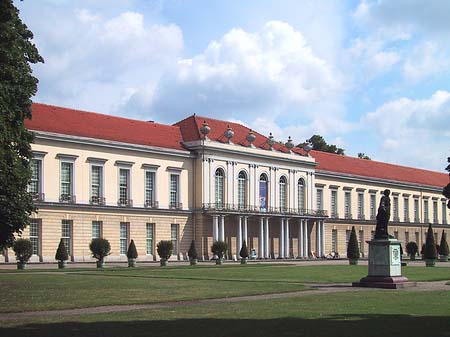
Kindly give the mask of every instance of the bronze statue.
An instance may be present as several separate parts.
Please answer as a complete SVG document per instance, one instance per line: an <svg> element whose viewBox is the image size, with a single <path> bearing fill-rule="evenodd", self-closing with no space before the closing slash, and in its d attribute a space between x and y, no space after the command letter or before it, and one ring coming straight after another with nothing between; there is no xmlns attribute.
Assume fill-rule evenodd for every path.
<svg viewBox="0 0 450 337"><path fill-rule="evenodd" d="M390 200L389 196L391 190L387 189L382 193L384 194L380 201L378 212L376 217L377 221L375 236L375 239L382 239L393 238L388 233L388 224L390 217Z"/></svg>

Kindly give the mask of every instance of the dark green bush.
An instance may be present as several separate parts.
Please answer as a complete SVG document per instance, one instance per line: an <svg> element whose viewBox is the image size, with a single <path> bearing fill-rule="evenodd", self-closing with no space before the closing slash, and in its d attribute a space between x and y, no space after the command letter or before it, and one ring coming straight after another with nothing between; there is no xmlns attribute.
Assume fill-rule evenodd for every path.
<svg viewBox="0 0 450 337"><path fill-rule="evenodd" d="M137 250L135 245L134 240L131 240L127 251L127 258L132 259L136 259L138 256Z"/></svg>
<svg viewBox="0 0 450 337"><path fill-rule="evenodd" d="M172 254L173 249L173 245L172 241L167 240L163 240L157 243L157 252L161 259L163 259L168 260Z"/></svg>
<svg viewBox="0 0 450 337"><path fill-rule="evenodd" d="M111 247L109 241L103 238L96 238L92 240L89 246L89 247L92 253L93 257L100 261L110 254Z"/></svg>
<svg viewBox="0 0 450 337"><path fill-rule="evenodd" d="M425 259L437 259L437 253L435 241L431 223L430 223L428 228L425 246L424 255Z"/></svg>
<svg viewBox="0 0 450 337"><path fill-rule="evenodd" d="M67 261L69 258L66 247L65 246L64 241L61 237L55 256L55 260L60 261Z"/></svg>
<svg viewBox="0 0 450 337"><path fill-rule="evenodd" d="M242 246L240 250L239 254L241 258L246 259L250 256L249 255L248 249L246 244L246 240L244 240L242 244Z"/></svg>
<svg viewBox="0 0 450 337"><path fill-rule="evenodd" d="M218 255L216 256L220 259L224 259L223 258L226 253L228 249L228 245L226 242L222 241L215 241L211 247L211 250L213 254Z"/></svg>
<svg viewBox="0 0 450 337"><path fill-rule="evenodd" d="M416 256L418 251L418 246L415 242L411 241L406 245L406 251L408 255L412 258Z"/></svg>
<svg viewBox="0 0 450 337"><path fill-rule="evenodd" d="M32 255L32 244L30 240L26 239L18 239L14 242L13 246L13 250L15 253L17 261L18 260L22 263L26 263L30 258Z"/></svg>
<svg viewBox="0 0 450 337"><path fill-rule="evenodd" d="M449 247L447 242L446 235L445 231L443 229L440 243L439 254L442 256L448 256L449 254Z"/></svg>
<svg viewBox="0 0 450 337"><path fill-rule="evenodd" d="M191 260L196 259L198 259L198 255L196 249L195 242L196 241L192 240L190 247L188 251L188 255Z"/></svg>
<svg viewBox="0 0 450 337"><path fill-rule="evenodd" d="M358 259L360 258L360 254L358 242L356 234L355 227L353 226L351 231L347 249L347 258L352 259Z"/></svg>

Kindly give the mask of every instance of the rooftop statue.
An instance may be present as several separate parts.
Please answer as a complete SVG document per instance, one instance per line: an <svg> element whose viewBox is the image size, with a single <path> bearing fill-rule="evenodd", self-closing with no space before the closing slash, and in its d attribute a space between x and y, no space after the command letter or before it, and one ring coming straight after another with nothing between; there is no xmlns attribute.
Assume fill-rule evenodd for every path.
<svg viewBox="0 0 450 337"><path fill-rule="evenodd" d="M383 197L381 198L378 210L377 217L376 215L377 222L375 235L375 239L385 239L392 238L392 236L388 234L388 225L390 217L390 200L389 196L391 191L387 188L383 193Z"/></svg>

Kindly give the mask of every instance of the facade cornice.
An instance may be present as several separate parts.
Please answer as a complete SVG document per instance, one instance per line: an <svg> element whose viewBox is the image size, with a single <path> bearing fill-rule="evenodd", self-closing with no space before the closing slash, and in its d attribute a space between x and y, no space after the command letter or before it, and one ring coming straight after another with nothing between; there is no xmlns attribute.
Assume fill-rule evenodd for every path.
<svg viewBox="0 0 450 337"><path fill-rule="evenodd" d="M69 135L40 131L31 130L37 139L56 141L78 144L89 145L111 148L124 150L128 150L140 152L173 156L187 158L192 158L195 156L189 151L188 151L151 146L134 144L101 139L92 138Z"/></svg>
<svg viewBox="0 0 450 337"><path fill-rule="evenodd" d="M320 170L316 170L316 178L325 178L346 179L366 183L383 184L387 184L395 186L401 188L409 188L416 189L418 188L424 191L435 192L441 192L443 187L439 187L421 184L404 182L386 179L370 177L349 174Z"/></svg>

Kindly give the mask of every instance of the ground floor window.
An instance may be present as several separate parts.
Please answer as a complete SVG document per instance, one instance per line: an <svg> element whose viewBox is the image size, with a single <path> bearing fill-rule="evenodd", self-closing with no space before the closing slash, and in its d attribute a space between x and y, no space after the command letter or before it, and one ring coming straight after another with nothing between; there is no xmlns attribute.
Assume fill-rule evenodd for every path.
<svg viewBox="0 0 450 337"><path fill-rule="evenodd" d="M173 250L174 254L178 254L178 245L179 229L179 225L177 224L171 224L171 240L173 244Z"/></svg>
<svg viewBox="0 0 450 337"><path fill-rule="evenodd" d="M32 254L35 255L40 255L40 220L36 219L30 219L29 234L29 238L32 244Z"/></svg>
<svg viewBox="0 0 450 337"><path fill-rule="evenodd" d="M154 253L154 224L152 223L147 223L146 226L146 237L147 235L146 244L146 254L149 255L153 255Z"/></svg>
<svg viewBox="0 0 450 337"><path fill-rule="evenodd" d="M338 235L337 229L333 229L332 232L332 252L336 252L338 251L337 248L337 233Z"/></svg>
<svg viewBox="0 0 450 337"><path fill-rule="evenodd" d="M409 232L405 232L405 244L409 243Z"/></svg>
<svg viewBox="0 0 450 337"><path fill-rule="evenodd" d="M361 230L359 232L359 246L361 255L365 254L364 253L364 232L365 231Z"/></svg>
<svg viewBox="0 0 450 337"><path fill-rule="evenodd" d="M120 255L126 255L128 246L128 242L129 224L128 222L121 222L120 225Z"/></svg>
<svg viewBox="0 0 450 337"><path fill-rule="evenodd" d="M72 220L62 220L61 231L61 238L62 238L67 251L68 255L72 255L72 227L73 223Z"/></svg>
<svg viewBox="0 0 450 337"><path fill-rule="evenodd" d="M349 240L351 232L351 230L346 230L346 247L348 247Z"/></svg>
<svg viewBox="0 0 450 337"><path fill-rule="evenodd" d="M99 238L102 236L102 221L92 221L92 239Z"/></svg>

